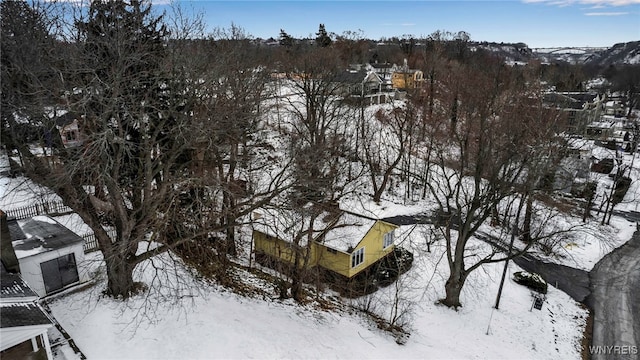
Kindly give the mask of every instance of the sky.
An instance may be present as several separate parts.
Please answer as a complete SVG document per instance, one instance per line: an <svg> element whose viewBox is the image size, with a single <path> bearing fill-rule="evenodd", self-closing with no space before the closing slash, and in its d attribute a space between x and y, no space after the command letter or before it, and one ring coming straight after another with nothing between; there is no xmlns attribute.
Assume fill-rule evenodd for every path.
<svg viewBox="0 0 640 360"><path fill-rule="evenodd" d="M189 12L201 13L209 29L228 28L234 23L254 38L278 38L281 29L296 38L314 37L320 23L324 24L328 32L341 35L346 31L359 32L364 38L377 39L412 35L416 37L426 36L437 30L455 32L464 31L470 34L472 40L496 42L523 42L533 48L566 46L583 47L609 47L617 43L640 40L640 0L570 0L434 1L420 0L372 1L368 0L352 1L245 1L177 0L181 7ZM157 7L167 9L166 0L153 0Z"/></svg>

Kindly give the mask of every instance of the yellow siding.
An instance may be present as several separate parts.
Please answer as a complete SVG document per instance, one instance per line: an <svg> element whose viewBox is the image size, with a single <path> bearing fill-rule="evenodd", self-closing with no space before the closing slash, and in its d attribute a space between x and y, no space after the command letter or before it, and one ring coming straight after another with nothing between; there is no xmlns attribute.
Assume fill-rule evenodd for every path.
<svg viewBox="0 0 640 360"><path fill-rule="evenodd" d="M271 256L293 264L295 260L292 246L290 243L274 237L270 236L258 231L254 231L253 235L255 250L257 252L261 252ZM317 249L314 245L311 248L310 260L306 267L312 267L317 265L316 253Z"/></svg>
<svg viewBox="0 0 640 360"><path fill-rule="evenodd" d="M392 245L383 250L383 240L385 234L397 228L396 226L381 221L377 221L358 244L354 249L353 253L364 246L364 262L353 268L351 266L351 254L326 248L324 245L317 244L318 249L314 253L317 254L318 265L331 270L348 278L352 277L376 262L394 250L394 246Z"/></svg>
<svg viewBox="0 0 640 360"><path fill-rule="evenodd" d="M365 248L364 253L364 262L354 268L351 268L351 259L349 258L348 266L349 266L349 277L351 277L378 261L389 253L393 251L394 245L390 246L383 250L383 244L384 234L398 228L391 224L380 221L377 221L356 247L355 247L354 252L363 247Z"/></svg>
<svg viewBox="0 0 640 360"><path fill-rule="evenodd" d="M350 277L350 268L351 258L350 254L344 252L331 249L321 244L316 243L317 249L316 254L318 254L318 265L331 270L342 275L346 277Z"/></svg>
<svg viewBox="0 0 640 360"><path fill-rule="evenodd" d="M395 89L412 89L416 87L423 79L423 73L420 71L410 72L394 72L392 75L392 87Z"/></svg>
<svg viewBox="0 0 640 360"><path fill-rule="evenodd" d="M383 250L384 235L398 227L381 221L377 221L358 244L354 249L354 252L364 247L364 262L351 269L351 254L329 248L319 243L312 243L310 260L307 267L312 267L317 265L335 272L349 278L357 274L393 251L394 244ZM255 250L290 263L294 262L293 252L290 244L282 240L254 230L253 236L255 246Z"/></svg>

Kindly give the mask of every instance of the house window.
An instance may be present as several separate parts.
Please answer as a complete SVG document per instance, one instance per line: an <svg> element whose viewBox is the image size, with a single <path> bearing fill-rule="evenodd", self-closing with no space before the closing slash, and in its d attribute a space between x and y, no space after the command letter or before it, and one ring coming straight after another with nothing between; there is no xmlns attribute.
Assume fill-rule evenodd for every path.
<svg viewBox="0 0 640 360"><path fill-rule="evenodd" d="M50 293L54 291L59 290L69 285L79 281L74 254L72 253L61 257L44 262L40 264L44 283L46 292Z"/></svg>
<svg viewBox="0 0 640 360"><path fill-rule="evenodd" d="M352 268L357 266L363 263L364 261L364 247L359 249L352 253L351 258L351 262Z"/></svg>
<svg viewBox="0 0 640 360"><path fill-rule="evenodd" d="M77 139L77 135L76 131L72 130L66 132L65 137L67 141L76 141Z"/></svg>
<svg viewBox="0 0 640 360"><path fill-rule="evenodd" d="M394 231L390 231L392 232L389 232L384 235L383 244L383 249L385 249L393 244L394 238Z"/></svg>

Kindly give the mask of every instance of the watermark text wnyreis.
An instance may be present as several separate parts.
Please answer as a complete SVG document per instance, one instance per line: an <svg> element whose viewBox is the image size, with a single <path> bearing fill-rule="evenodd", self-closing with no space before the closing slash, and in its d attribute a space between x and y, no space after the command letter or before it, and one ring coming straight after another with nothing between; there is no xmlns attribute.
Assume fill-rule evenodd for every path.
<svg viewBox="0 0 640 360"><path fill-rule="evenodd" d="M638 347L634 345L613 345L611 346L589 346L589 352L592 354L615 355L634 355L638 354Z"/></svg>

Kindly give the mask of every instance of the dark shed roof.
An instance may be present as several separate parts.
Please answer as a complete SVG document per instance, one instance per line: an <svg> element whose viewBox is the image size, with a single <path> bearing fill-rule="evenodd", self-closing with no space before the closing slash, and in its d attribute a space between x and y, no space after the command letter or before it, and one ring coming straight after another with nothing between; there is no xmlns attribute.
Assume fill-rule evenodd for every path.
<svg viewBox="0 0 640 360"><path fill-rule="evenodd" d="M342 83L344 83L359 84L363 82L366 77L367 73L366 71L362 70L358 71L344 71L338 74L336 77L335 81Z"/></svg>
<svg viewBox="0 0 640 360"><path fill-rule="evenodd" d="M12 239L12 244L18 258L22 258L40 253L46 251L64 248L79 242L84 242L83 238L79 236L53 219L43 216L38 216L20 223L20 232L14 232L15 228L10 226L10 230ZM32 251L40 248L40 251Z"/></svg>

